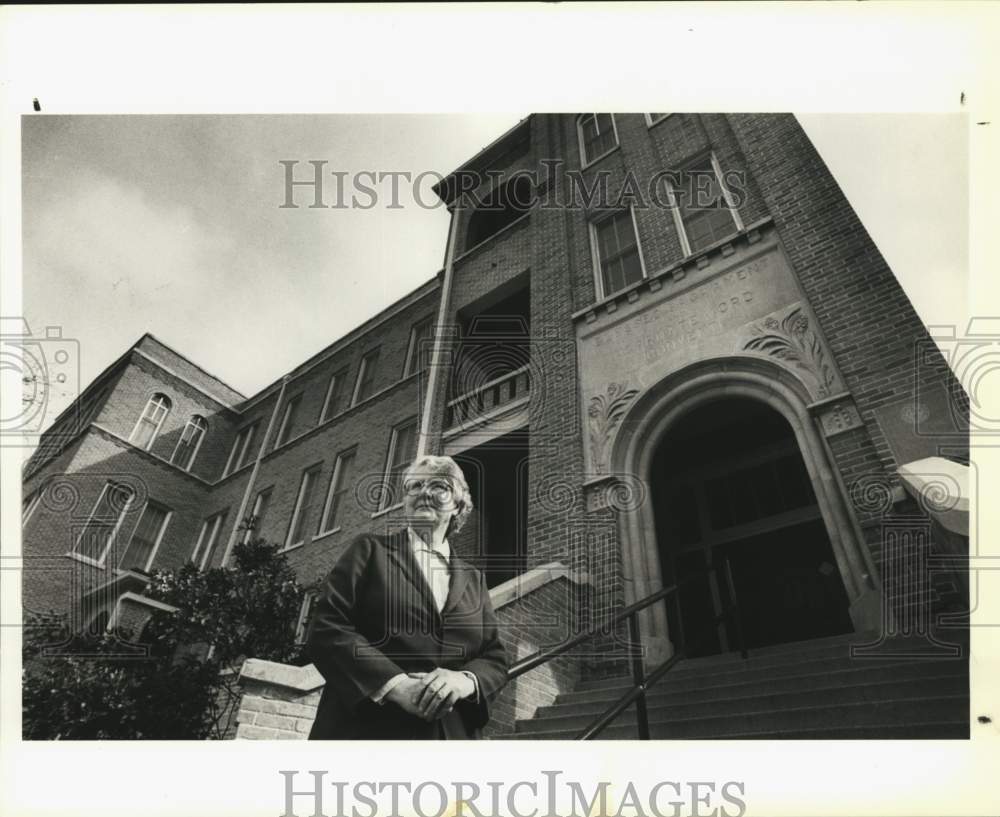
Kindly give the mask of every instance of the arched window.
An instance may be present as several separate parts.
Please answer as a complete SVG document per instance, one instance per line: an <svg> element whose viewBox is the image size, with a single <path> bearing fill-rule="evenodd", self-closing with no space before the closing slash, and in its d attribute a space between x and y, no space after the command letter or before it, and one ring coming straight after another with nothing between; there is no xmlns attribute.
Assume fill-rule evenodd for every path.
<svg viewBox="0 0 1000 817"><path fill-rule="evenodd" d="M208 424L205 418L199 415L193 415L188 421L178 441L170 461L186 470L190 470L203 440L208 430Z"/></svg>
<svg viewBox="0 0 1000 817"><path fill-rule="evenodd" d="M145 450L150 449L164 422L172 406L170 399L162 393L156 393L149 400L130 436L129 440L136 446Z"/></svg>
<svg viewBox="0 0 1000 817"><path fill-rule="evenodd" d="M530 208L532 196L531 184L527 177L520 175L511 179L504 185L490 192L470 216L466 236L465 248L470 249L499 232L522 216Z"/></svg>

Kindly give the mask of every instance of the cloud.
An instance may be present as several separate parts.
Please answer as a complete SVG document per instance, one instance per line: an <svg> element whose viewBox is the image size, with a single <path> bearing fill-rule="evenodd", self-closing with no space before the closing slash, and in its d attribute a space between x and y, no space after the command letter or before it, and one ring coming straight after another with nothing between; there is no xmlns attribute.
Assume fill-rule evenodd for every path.
<svg viewBox="0 0 1000 817"><path fill-rule="evenodd" d="M39 191L25 208L26 301L36 295L44 297L48 305L65 297L96 296L102 308L155 309L179 290L205 289L205 297L210 297L214 277L203 274L233 249L233 240L214 227L199 222L190 209L156 202L146 192L103 175L86 172L66 191Z"/></svg>

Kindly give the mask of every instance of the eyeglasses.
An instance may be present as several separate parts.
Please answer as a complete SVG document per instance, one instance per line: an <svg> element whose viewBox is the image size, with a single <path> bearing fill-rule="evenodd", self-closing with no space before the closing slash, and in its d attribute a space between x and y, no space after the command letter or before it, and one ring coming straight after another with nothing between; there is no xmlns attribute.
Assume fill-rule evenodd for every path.
<svg viewBox="0 0 1000 817"><path fill-rule="evenodd" d="M403 487L404 491L410 495L416 495L428 490L436 500L445 500L450 498L454 492L454 488L449 481L442 479L423 480L419 479L412 479L404 482Z"/></svg>

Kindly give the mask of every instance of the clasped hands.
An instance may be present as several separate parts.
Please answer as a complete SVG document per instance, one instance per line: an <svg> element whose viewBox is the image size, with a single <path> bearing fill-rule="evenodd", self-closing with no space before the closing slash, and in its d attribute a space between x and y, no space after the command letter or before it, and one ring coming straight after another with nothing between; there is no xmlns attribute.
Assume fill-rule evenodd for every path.
<svg viewBox="0 0 1000 817"><path fill-rule="evenodd" d="M430 672L410 673L387 694L387 699L395 703L407 712L429 722L449 714L458 700L472 696L475 692L475 683L466 675L460 672L439 667Z"/></svg>

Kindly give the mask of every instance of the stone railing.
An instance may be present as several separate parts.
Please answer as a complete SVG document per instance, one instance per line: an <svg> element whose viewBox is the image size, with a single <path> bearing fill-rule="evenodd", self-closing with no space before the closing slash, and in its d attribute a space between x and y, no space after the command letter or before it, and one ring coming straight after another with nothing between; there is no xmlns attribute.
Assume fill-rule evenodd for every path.
<svg viewBox="0 0 1000 817"><path fill-rule="evenodd" d="M530 366L524 365L501 376L493 379L458 397L449 401L446 406L445 427L449 429L456 427L469 427L488 420L493 414L514 403L522 400L530 395Z"/></svg>

